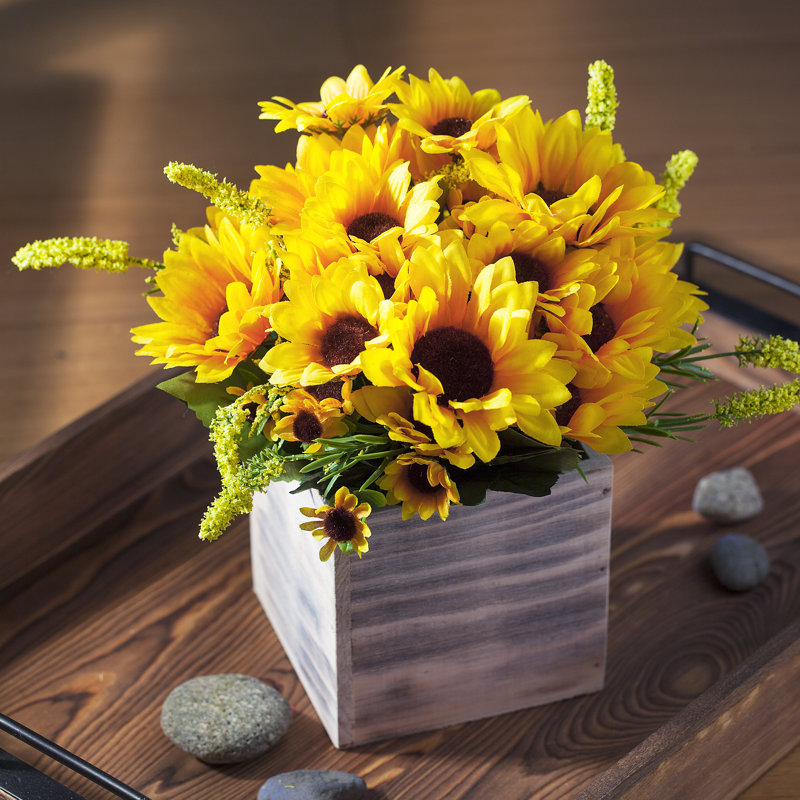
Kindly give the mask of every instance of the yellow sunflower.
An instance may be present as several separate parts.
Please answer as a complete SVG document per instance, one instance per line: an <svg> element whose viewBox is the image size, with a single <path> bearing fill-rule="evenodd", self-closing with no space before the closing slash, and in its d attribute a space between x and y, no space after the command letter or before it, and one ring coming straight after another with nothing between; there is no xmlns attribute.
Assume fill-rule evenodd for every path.
<svg viewBox="0 0 800 800"><path fill-rule="evenodd" d="M429 153L446 153L474 147L487 148L494 142L493 127L496 121L511 116L529 104L528 96L516 96L503 101L496 90L486 89L471 93L465 83L458 77L443 79L437 70L430 68L428 82L410 74L408 83L398 82L396 91L400 104L390 104L390 109L398 119L399 125L422 139L422 149Z"/></svg>
<svg viewBox="0 0 800 800"><path fill-rule="evenodd" d="M379 346L384 341L387 321L393 310L392 303L386 300L380 283L369 274L362 263L343 258L324 274L304 279L289 279L285 285L286 301L272 307L271 321L273 328L283 340L269 350L260 363L261 368L271 375L270 382L276 385L307 386L326 383L358 374L361 370L361 357L367 348Z"/></svg>
<svg viewBox="0 0 800 800"><path fill-rule="evenodd" d="M131 331L133 341L144 346L136 353L153 357L153 363L197 368L197 381L202 383L219 382L230 376L234 368L262 343L271 329L268 314L282 296L278 267L270 255L272 236L263 230L237 224L220 212L209 210L209 224L202 229L193 229L182 234L176 251L167 251L164 256L165 268L157 273L155 281L162 295L148 297L148 302L162 321L137 327Z"/></svg>
<svg viewBox="0 0 800 800"><path fill-rule="evenodd" d="M337 545L345 552L356 552L360 558L369 548L367 540L371 533L370 529L364 521L371 512L371 506L366 503L359 504L356 496L345 487L341 487L336 492L333 506L323 505L316 509L307 507L299 509L304 516L317 519L300 525L301 530L310 531L317 541L326 540L319 553L320 560L327 562Z"/></svg>
<svg viewBox="0 0 800 800"><path fill-rule="evenodd" d="M466 251L458 240L443 250L437 246L415 249L409 264L409 279L412 295L404 318L390 320L388 341L363 353L361 362L365 376L375 386L407 386L413 390L413 418L429 427L437 444L445 449L465 443L483 461L490 461L498 454L500 443L497 432L515 424L530 436L545 444L559 445L562 436L549 410L570 399L566 385L574 375L574 369L555 358L556 344L527 338L535 297L534 282L516 283L512 259L506 258L483 268L474 279Z"/></svg>
<svg viewBox="0 0 800 800"><path fill-rule="evenodd" d="M367 385L352 393L352 405L361 416L386 428L390 439L409 445L416 454L429 458L443 458L458 468L467 469L474 464L475 458L466 444L466 437L457 445L444 448L437 444L429 427L413 419L411 391L406 387L380 387Z"/></svg>
<svg viewBox="0 0 800 800"><path fill-rule="evenodd" d="M568 387L572 395L569 401L555 409L555 416L565 438L583 442L599 452L609 454L625 452L631 450L633 446L621 427L646 424L644 409L653 405L652 399L663 391L664 385L654 377L658 374L658 368L649 362L649 352L644 348L632 357L640 359L641 380L636 380L629 374L614 373L602 387L581 388L572 383Z"/></svg>
<svg viewBox="0 0 800 800"><path fill-rule="evenodd" d="M497 128L495 145L491 153L474 149L462 153L473 179L495 195L464 210L465 217L484 230L499 219L513 227L525 219L533 219L560 233L569 243L590 246L618 236L663 236L668 229L654 227L654 223L671 219L674 215L653 206L665 192L651 174L634 162L626 161L621 147L613 142L610 133L593 127L583 130L579 113L575 110L545 124L537 112L526 107Z"/></svg>
<svg viewBox="0 0 800 800"><path fill-rule="evenodd" d="M408 163L398 162L381 172L371 157L349 151L341 151L331 162L331 169L318 180L315 196L306 203L302 216L303 236L312 242L328 262L358 251L372 252L385 263L399 269L409 253L420 241L429 240L436 233L439 210L438 200L441 191L436 180L419 183L412 187Z"/></svg>
<svg viewBox="0 0 800 800"><path fill-rule="evenodd" d="M393 505L402 503L401 518L407 520L417 513L423 521L428 519L437 511L442 520L446 520L449 514L450 504L460 502L457 488L444 467L436 461L413 455L403 455L386 466L384 474L378 481L378 486L387 492L387 502Z"/></svg>
<svg viewBox="0 0 800 800"><path fill-rule="evenodd" d="M315 453L323 447L317 440L321 438L330 439L345 435L349 431L340 403L333 399L319 401L310 393L301 389L297 389L287 394L280 409L281 415L271 431L270 438L274 441L281 439L287 441L300 442L305 445L304 452Z"/></svg>
<svg viewBox="0 0 800 800"><path fill-rule="evenodd" d="M388 110L384 100L393 93L405 68L401 67L393 71L388 67L379 80L374 84L364 65L356 65L345 80L336 76L328 78L322 85L320 91L320 101L295 103L283 97L273 97L271 101L259 101L262 111L260 118L276 120L275 132L293 129L306 133L338 133L354 125L368 125L377 122L385 116Z"/></svg>

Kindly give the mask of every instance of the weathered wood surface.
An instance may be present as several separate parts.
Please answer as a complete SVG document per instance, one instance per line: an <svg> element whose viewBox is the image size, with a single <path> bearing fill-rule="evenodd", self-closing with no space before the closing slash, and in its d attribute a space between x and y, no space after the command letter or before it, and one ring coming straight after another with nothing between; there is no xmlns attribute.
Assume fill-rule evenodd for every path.
<svg viewBox="0 0 800 800"><path fill-rule="evenodd" d="M605 667L608 596L612 468L608 458L595 455L582 464L587 481L576 473L563 476L548 498L536 498L490 492L484 505L472 508L454 506L447 521L401 521L399 507L375 510L369 519L373 534L368 555L360 560L339 554L324 564L315 556L320 544L299 529L299 506L318 507L322 501L317 492L292 495L283 483L257 498L252 517L254 587L335 746L348 747L398 735L419 732L593 692L602 687Z"/></svg>
<svg viewBox="0 0 800 800"><path fill-rule="evenodd" d="M569 798L585 789L585 800L614 797L704 799L731 796L796 742L800 670L793 668L800 615L800 552L797 542L800 496L797 491L796 455L800 432L797 416L787 415L730 431L707 430L693 446L678 443L616 460L607 681L601 693L342 752L332 748L252 591L246 525L242 523L215 544L195 540L197 521L218 483L212 466L204 459L175 472L88 532L85 547L72 546L50 569L19 576L16 593L3 599L0 635L0 708L159 800L219 797L229 800L252 800L260 783L273 773L300 768L337 768L362 773L370 788L370 800L520 800ZM159 732L159 707L172 687L192 675L226 671L246 672L271 682L295 704L297 718L277 748L252 763L230 767L208 767L177 751ZM763 541L774 561L770 576L760 588L746 594L730 594L716 585L705 564L718 530L690 512L691 490L701 474L735 464L750 466L762 486L767 506L760 518L740 527ZM61 777L69 774L4 735L0 746ZM69 441L40 456L70 470ZM684 402L695 409L724 387L694 389ZM117 488L97 483L94 502L120 502ZM106 796L78 778L70 786L92 800ZM22 485L33 510L42 500L31 484ZM74 472L75 502L85 497L80 472ZM163 446L169 448L175 427L166 427ZM206 437L200 428L194 444L200 448Z"/></svg>

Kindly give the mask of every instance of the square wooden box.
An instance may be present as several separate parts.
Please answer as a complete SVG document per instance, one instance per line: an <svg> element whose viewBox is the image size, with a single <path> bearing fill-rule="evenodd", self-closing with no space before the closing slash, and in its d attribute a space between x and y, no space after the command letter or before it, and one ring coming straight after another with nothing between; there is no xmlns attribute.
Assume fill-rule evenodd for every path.
<svg viewBox="0 0 800 800"><path fill-rule="evenodd" d="M490 491L483 506L452 506L448 520L401 521L399 507L378 509L370 516L370 551L361 559L338 552L325 564L318 559L319 542L299 528L301 506L318 507L322 498L313 490L291 495L292 484L277 483L256 497L250 521L254 588L286 652L334 745L341 748L494 715L600 690L604 681L607 628L612 468L608 458L594 454L582 464L588 483L576 472L561 477L550 496L539 498Z"/></svg>

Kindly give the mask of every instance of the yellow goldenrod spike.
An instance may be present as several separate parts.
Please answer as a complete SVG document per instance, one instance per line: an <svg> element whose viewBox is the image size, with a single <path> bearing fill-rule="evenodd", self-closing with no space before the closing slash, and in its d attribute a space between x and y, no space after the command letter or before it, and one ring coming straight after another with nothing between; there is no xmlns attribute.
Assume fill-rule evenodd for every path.
<svg viewBox="0 0 800 800"><path fill-rule="evenodd" d="M756 337L740 337L740 341L735 349L741 366L749 365L754 366L782 369L800 375L800 343L776 335L768 338Z"/></svg>
<svg viewBox="0 0 800 800"><path fill-rule="evenodd" d="M721 401L715 401L715 411L712 416L717 419L722 426L731 427L744 420L749 420L766 415L778 414L789 410L800 403L800 378L789 383L777 386L766 387L738 393Z"/></svg>
<svg viewBox="0 0 800 800"><path fill-rule="evenodd" d="M215 175L190 164L171 162L164 168L164 173L170 181L198 192L207 198L214 205L224 212L249 225L260 226L268 224L271 209L260 199L224 180L218 181Z"/></svg>
<svg viewBox="0 0 800 800"><path fill-rule="evenodd" d="M614 83L614 69L603 60L597 60L588 66L589 77L587 89L587 97L588 101L585 113L585 127L597 127L605 131L612 132L615 125L615 113L618 106L617 95Z"/></svg>
<svg viewBox="0 0 800 800"><path fill-rule="evenodd" d="M665 193L656 205L660 209L676 214L680 213L681 205L677 198L679 193L693 173L698 162L698 156L691 150L683 150L673 155L668 161L664 172L661 176L660 180L665 189Z"/></svg>
<svg viewBox="0 0 800 800"><path fill-rule="evenodd" d="M94 269L112 272L124 272L132 265L156 269L164 268L159 262L131 257L128 243L122 241L101 239L94 237L62 237L51 239L34 241L19 249L11 261L21 270L57 267L70 263L81 269Z"/></svg>

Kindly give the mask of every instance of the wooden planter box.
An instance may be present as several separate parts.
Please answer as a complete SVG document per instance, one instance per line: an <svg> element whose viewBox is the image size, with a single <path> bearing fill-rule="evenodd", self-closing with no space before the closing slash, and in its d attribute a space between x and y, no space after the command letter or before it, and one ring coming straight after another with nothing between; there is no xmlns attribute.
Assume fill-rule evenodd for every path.
<svg viewBox="0 0 800 800"><path fill-rule="evenodd" d="M299 528L301 506L317 507L323 501L315 491L290 494L293 485L279 482L257 497L250 517L254 589L335 747L346 747L485 717L600 690L604 681L607 628L612 468L607 457L594 455L583 465L588 484L576 472L562 477L548 498L491 492L479 507L451 507L449 520L401 521L399 507L379 509L370 517L370 551L361 559L338 552L325 564L318 559L319 542Z"/></svg>

